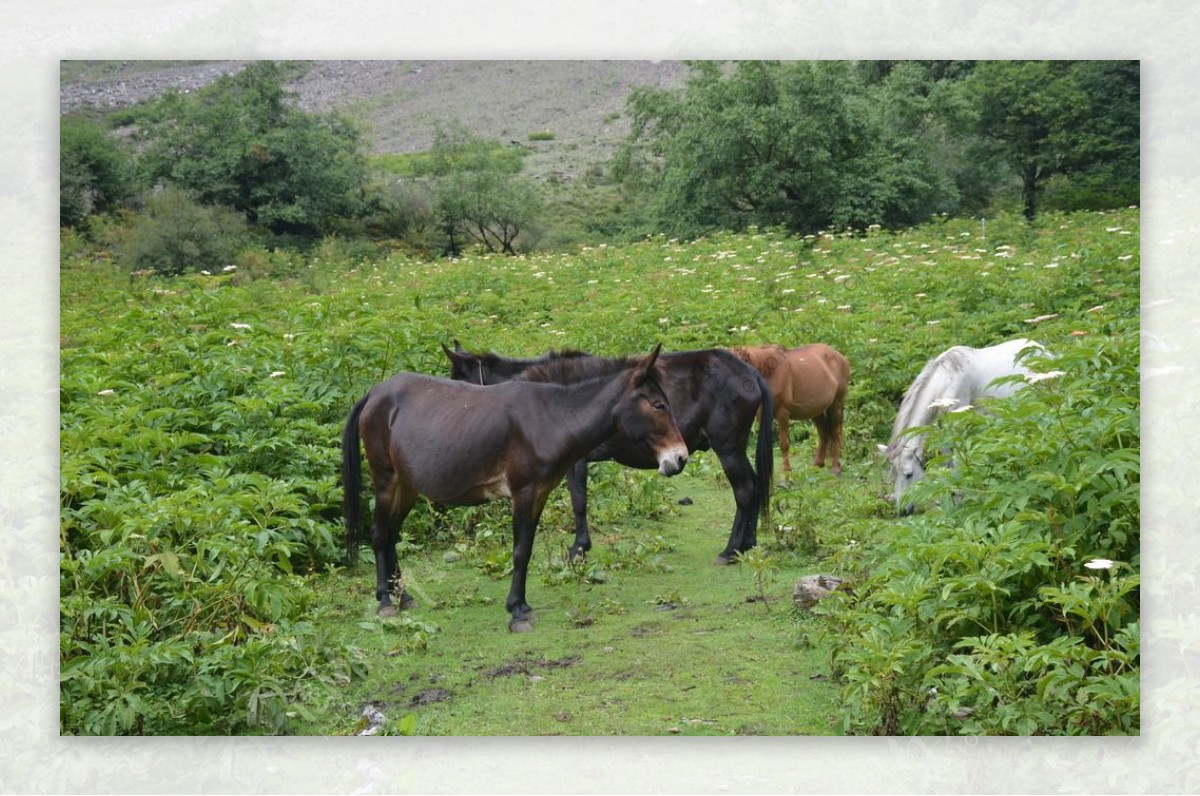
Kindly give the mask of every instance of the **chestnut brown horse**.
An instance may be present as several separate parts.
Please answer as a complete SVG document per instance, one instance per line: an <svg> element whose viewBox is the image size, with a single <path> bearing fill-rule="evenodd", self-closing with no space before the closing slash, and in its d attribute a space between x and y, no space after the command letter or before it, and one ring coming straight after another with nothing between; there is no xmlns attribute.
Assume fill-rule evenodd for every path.
<svg viewBox="0 0 1200 796"><path fill-rule="evenodd" d="M772 390L783 471L791 471L790 458L789 420L813 420L819 436L813 466L823 467L827 456L831 459L831 470L836 476L841 474L840 456L842 447L844 407L850 376L850 366L846 357L828 345L817 343L790 349L775 345L730 348L737 356L750 364L763 375Z"/></svg>
<svg viewBox="0 0 1200 796"><path fill-rule="evenodd" d="M678 427L690 451L713 449L733 490L736 507L730 537L715 563L725 564L756 545L759 516L767 522L773 465L773 439L771 419L774 415L770 388L760 374L723 348L665 353L659 358L663 371L662 386L670 400ZM496 384L522 376L530 368L551 366L577 376L625 367L625 360L600 357L576 351L552 352L539 359L517 359L467 352L455 340L455 351L442 346L451 363L451 378L479 384ZM574 466L567 478L575 520L575 541L568 553L571 559L591 549L590 530L587 521L587 479L589 462L611 460L631 468L646 468L655 466L635 440L618 435L600 445ZM760 427L753 467L746 453L755 417L765 406L767 421Z"/></svg>
<svg viewBox="0 0 1200 796"><path fill-rule="evenodd" d="M519 633L531 629L532 610L526 601L526 580L536 529L548 495L576 461L619 432L656 459L660 473L673 476L684 467L689 455L660 382L659 347L650 356L629 360L624 368L596 377L564 384L551 369L533 370L524 380L486 387L405 372L375 386L352 408L344 430L342 472L348 555L353 561L360 535L361 439L370 468L376 499L370 535L376 563L376 594L381 615L395 615L390 592L399 575L396 547L401 525L420 494L440 505L472 505L503 497L511 499L513 521L513 577L505 608L511 613L510 629ZM414 606L414 599L401 588L398 598L400 609Z"/></svg>

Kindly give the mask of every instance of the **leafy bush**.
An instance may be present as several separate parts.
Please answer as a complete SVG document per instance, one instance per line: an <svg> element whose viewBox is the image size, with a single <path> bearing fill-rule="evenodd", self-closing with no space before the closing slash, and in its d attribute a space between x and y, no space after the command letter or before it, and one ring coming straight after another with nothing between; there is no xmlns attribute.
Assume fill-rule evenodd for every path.
<svg viewBox="0 0 1200 796"><path fill-rule="evenodd" d="M218 271L232 263L235 255L245 239L245 222L239 214L223 208L199 204L182 190L168 189L152 197L147 203L144 213L136 217L123 247L124 258L132 270L149 270L162 275L176 275L191 271Z"/></svg>
<svg viewBox="0 0 1200 796"><path fill-rule="evenodd" d="M850 732L923 733L1094 734L1138 732L1139 411L1136 391L1138 342L1136 323L1128 322L1119 334L1080 338L1077 344L1055 348L1056 357L1041 366L1055 369L1010 399L989 404L989 413L951 413L931 434L927 449L947 451L912 492L914 500L935 504L925 515L903 523L864 562L864 575L852 596L842 593L828 605L849 706L844 723Z"/></svg>
<svg viewBox="0 0 1200 796"><path fill-rule="evenodd" d="M179 294L156 287L135 304L110 282L80 279L75 284L93 301L124 309L112 327L80 321L66 304L62 379L60 601L61 732L71 734L282 732L303 709L303 697L315 684L354 677L363 668L353 650L328 640L326 629L309 621L315 606L303 578L339 563L342 546L333 534L340 501L330 463L337 456L319 428L341 414L343 395L288 379L282 356L288 342L280 335L269 345L251 323L230 320L218 290L191 290L179 304L154 304Z"/></svg>
<svg viewBox="0 0 1200 796"><path fill-rule="evenodd" d="M361 209L361 193L367 179L359 131L345 119L331 114L309 114L298 108L293 97L282 87L288 73L285 66L272 62L257 62L236 75L226 76L192 95L170 94L157 102L141 135L148 143L143 159L147 172L160 182L189 191L206 204L228 206L245 215L246 220L278 232L322 233L339 218L356 216Z"/></svg>

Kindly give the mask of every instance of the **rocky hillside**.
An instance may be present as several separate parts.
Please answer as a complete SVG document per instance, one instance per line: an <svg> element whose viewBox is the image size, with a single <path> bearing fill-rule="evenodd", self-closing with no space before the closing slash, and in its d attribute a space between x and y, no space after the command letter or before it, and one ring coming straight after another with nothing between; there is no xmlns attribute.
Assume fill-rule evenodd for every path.
<svg viewBox="0 0 1200 796"><path fill-rule="evenodd" d="M367 128L372 152L399 153L429 149L435 122L455 119L480 136L533 149L526 166L536 179L573 179L593 164L606 162L629 128L624 102L635 85L674 86L682 84L689 71L683 63L667 61L314 61L290 86L304 108L320 111L337 110L363 121ZM76 62L62 62L59 110L64 113L83 108L118 109L146 100L172 87L189 92L244 67L247 61L164 62Z"/></svg>

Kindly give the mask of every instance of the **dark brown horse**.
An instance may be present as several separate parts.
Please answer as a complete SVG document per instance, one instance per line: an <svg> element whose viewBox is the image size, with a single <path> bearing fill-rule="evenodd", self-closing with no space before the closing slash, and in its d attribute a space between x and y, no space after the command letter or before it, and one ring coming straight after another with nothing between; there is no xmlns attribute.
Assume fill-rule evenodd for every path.
<svg viewBox="0 0 1200 796"><path fill-rule="evenodd" d="M348 553L353 561L360 535L361 489L360 437L371 469L375 500L371 537L376 563L376 594L381 615L394 615L390 589L399 576L396 545L402 523L420 494L441 505L471 505L502 497L511 499L513 519L513 576L506 607L511 614L510 629L519 632L531 629L532 610L526 601L526 579L535 533L547 496L577 460L618 433L668 476L679 472L689 457L661 383L663 377L658 348L648 357L629 360L624 367L594 378L565 383L549 368L532 371L524 379L488 388L412 373L402 373L372 388L352 409L344 429L342 470ZM413 598L401 589L398 599L401 609L414 605Z"/></svg>
<svg viewBox="0 0 1200 796"><path fill-rule="evenodd" d="M663 370L662 387L669 399L681 433L690 451L712 449L717 455L734 492L736 510L729 540L716 562L723 565L756 545L758 517L768 509L773 468L772 401L770 389L760 374L724 349L664 353L659 360ZM442 346L451 363L451 377L476 384L496 384L520 377L528 369L552 365L570 378L627 368L627 360L602 358L575 351L551 353L539 359L516 359L466 352L455 340L455 351ZM587 520L587 462L611 460L632 468L646 469L656 466L637 443L620 434L604 442L575 465L567 478L575 519L575 541L570 550L571 559L591 549L590 531ZM746 452L756 414L765 407L767 420L759 433L753 467Z"/></svg>
<svg viewBox="0 0 1200 796"><path fill-rule="evenodd" d="M823 467L827 454L831 460L831 470L836 476L841 474L840 458L843 436L843 422L845 399L850 377L850 364L843 355L828 345L817 343L791 349L776 345L731 348L738 357L749 363L764 376L770 386L775 408L783 468L786 473L791 470L789 451L790 447L789 420L812 420L818 431L818 442L813 466Z"/></svg>

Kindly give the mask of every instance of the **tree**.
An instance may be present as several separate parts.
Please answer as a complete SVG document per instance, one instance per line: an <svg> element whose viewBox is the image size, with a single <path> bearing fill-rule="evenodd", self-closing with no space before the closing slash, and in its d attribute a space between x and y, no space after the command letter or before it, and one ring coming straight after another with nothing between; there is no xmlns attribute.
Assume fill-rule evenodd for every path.
<svg viewBox="0 0 1200 796"><path fill-rule="evenodd" d="M981 140L980 155L1000 159L1020 177L1024 215L1031 221L1036 215L1041 194L1048 179L1057 175L1079 175L1115 169L1124 185L1137 182L1139 130L1138 122L1139 70L1136 62L1012 61L982 61L962 84L976 110L976 131Z"/></svg>
<svg viewBox="0 0 1200 796"><path fill-rule="evenodd" d="M542 210L541 192L532 181L519 177L521 162L518 156L472 134L459 124L437 125L432 151L430 171L435 187L435 211L447 240L446 251L456 254L464 236L493 251L515 254L518 238L535 224Z"/></svg>
<svg viewBox="0 0 1200 796"><path fill-rule="evenodd" d="M795 232L874 224L896 225L916 222L935 212L952 209L956 196L951 178L934 158L938 122L928 97L910 90L917 75L911 68L889 69L889 73L873 84L850 62L770 62L746 61L727 69L714 62L691 63L693 74L682 91L647 88L635 90L628 102L634 126L613 168L620 178L640 180L655 194L652 211L663 231L691 236L711 229L782 225Z"/></svg>
<svg viewBox="0 0 1200 796"><path fill-rule="evenodd" d="M132 154L99 125L85 120L68 118L63 120L60 135L60 225L73 227L90 215L111 211L133 195L136 184Z"/></svg>
<svg viewBox="0 0 1200 796"><path fill-rule="evenodd" d="M333 114L310 114L300 110L283 86L284 68L273 62L259 62L193 95L171 94L161 100L154 120L141 135L150 143L145 158L150 174L159 181L190 191L201 203L231 207L243 213L249 221L279 232L324 232L338 219L360 213L367 174L359 132L346 120Z"/></svg>

